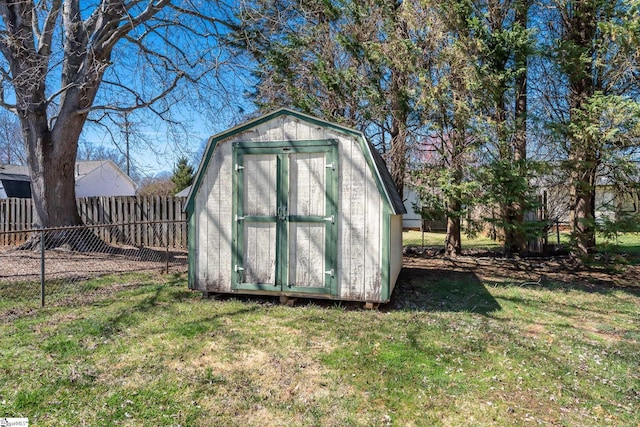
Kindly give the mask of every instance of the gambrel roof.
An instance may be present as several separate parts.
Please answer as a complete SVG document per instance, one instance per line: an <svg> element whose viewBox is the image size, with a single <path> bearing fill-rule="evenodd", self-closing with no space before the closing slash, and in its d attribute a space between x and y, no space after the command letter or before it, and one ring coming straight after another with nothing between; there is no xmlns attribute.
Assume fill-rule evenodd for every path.
<svg viewBox="0 0 640 427"><path fill-rule="evenodd" d="M259 125L283 116L291 116L301 121L328 128L333 131L355 137L359 142L376 182L379 191L391 209L392 214L399 215L406 213L404 205L391 176L381 155L367 140L362 132L286 108L282 108L252 120L211 137L207 145L185 205L185 210L190 212L193 208L195 194L200 185L216 146L221 141L239 134Z"/></svg>

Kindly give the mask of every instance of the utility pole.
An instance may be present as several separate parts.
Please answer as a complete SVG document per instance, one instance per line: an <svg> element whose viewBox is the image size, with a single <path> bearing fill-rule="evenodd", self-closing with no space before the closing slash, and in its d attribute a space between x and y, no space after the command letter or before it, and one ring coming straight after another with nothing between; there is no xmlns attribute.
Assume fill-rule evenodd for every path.
<svg viewBox="0 0 640 427"><path fill-rule="evenodd" d="M129 112L125 110L124 115L124 121L123 126L124 124L125 144L126 168L126 172L127 176L130 176L130 136L131 132L130 127L131 123L129 120Z"/></svg>

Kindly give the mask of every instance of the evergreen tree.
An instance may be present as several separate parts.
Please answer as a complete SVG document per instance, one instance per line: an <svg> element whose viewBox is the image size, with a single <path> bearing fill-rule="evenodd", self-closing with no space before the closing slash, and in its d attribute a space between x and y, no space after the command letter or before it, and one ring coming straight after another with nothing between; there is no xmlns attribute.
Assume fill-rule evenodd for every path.
<svg viewBox="0 0 640 427"><path fill-rule="evenodd" d="M640 151L639 56L640 0L546 0L538 3L531 0L309 0L242 0L238 18L242 24L231 34L236 47L242 48L255 65L256 88L253 95L257 106L268 110L285 105L363 131L385 157L395 183L402 195L403 182L411 173L413 187L426 197L421 206L447 217L446 255L460 254L462 221L474 204L491 208L491 223L502 231L506 256L524 251L531 230L523 218L538 205L532 183L542 160L564 165L570 194L566 197L577 256L586 254L595 246L595 183L604 171L628 186L638 171L632 166Z"/></svg>
<svg viewBox="0 0 640 427"><path fill-rule="evenodd" d="M194 171L193 166L189 165L188 161L186 157L181 157L175 167L173 171L173 175L171 177L171 181L175 185L174 190L174 194L175 194L190 186L192 184L194 176Z"/></svg>
<svg viewBox="0 0 640 427"><path fill-rule="evenodd" d="M242 24L234 34L237 43L257 65L255 72L258 81L253 99L259 107L266 110L285 105L313 115L361 130L384 156L397 189L402 196L410 141L416 140L416 130L424 126L417 100L423 86L418 81L433 48L426 8L421 1L369 0L358 1L348 0L311 1L289 0L246 0L245 7L238 13Z"/></svg>
<svg viewBox="0 0 640 427"><path fill-rule="evenodd" d="M612 185L626 185L634 180L638 168L628 161L638 154L640 131L640 106L637 95L640 88L639 32L640 4L637 0L624 0L613 2L601 0L556 1L544 33L548 38L550 58L554 73L546 76L546 88L554 88L546 98L550 100L547 107L554 115L550 117L551 127L556 133L556 146L563 150L561 159L568 176L570 225L572 234L572 254L580 258L588 258L596 244L596 188L598 180L606 174Z"/></svg>

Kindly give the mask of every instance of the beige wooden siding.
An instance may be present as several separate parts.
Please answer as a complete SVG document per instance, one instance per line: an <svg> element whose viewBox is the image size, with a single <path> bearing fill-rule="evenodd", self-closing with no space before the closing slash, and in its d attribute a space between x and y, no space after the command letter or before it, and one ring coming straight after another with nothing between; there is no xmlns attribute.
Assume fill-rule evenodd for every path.
<svg viewBox="0 0 640 427"><path fill-rule="evenodd" d="M198 221L196 269L198 273L199 289L226 292L231 291L232 205L233 192L231 187L232 173L232 143L238 141L269 141L338 139L339 146L338 250L338 265L337 278L340 298L356 300L374 300L380 294L381 266L381 237L383 201L357 139L318 125L306 123L290 117L280 116L273 120L256 126L227 140L219 142L197 195L194 212ZM290 232L297 242L294 250L298 255L289 263L294 267L290 273L290 280L303 283L318 280L324 273L324 257L313 243L324 238L324 228L305 225L302 227L292 227ZM262 230L267 237L271 231ZM312 197L311 192L303 197ZM316 209L309 205L306 209ZM314 268L306 268L309 263Z"/></svg>
<svg viewBox="0 0 640 427"><path fill-rule="evenodd" d="M325 216L325 153L301 153L290 155L289 177L291 182L298 184L289 187L290 209L289 215L312 215Z"/></svg>
<svg viewBox="0 0 640 427"><path fill-rule="evenodd" d="M277 183L277 161L275 156L271 155L244 155L244 192L243 211L244 215L259 216L275 216L277 207L276 191Z"/></svg>
<svg viewBox="0 0 640 427"><path fill-rule="evenodd" d="M325 153L300 153L290 155L289 174L291 185L289 189L289 215L322 216L326 215L325 192L326 184ZM325 259L325 224L311 223L289 223L289 284L301 287L320 286L324 283Z"/></svg>
<svg viewBox="0 0 640 427"><path fill-rule="evenodd" d="M256 283L271 284L275 283L276 243L276 223L249 223L244 225L244 253L243 257L244 269L244 278L242 281L246 283Z"/></svg>
<svg viewBox="0 0 640 427"><path fill-rule="evenodd" d="M277 216L277 158L272 155L245 155L243 163L244 168L243 197L243 216ZM242 228L244 245L243 250L244 276L243 283L275 283L276 243L276 223L252 223L244 219L237 225Z"/></svg>
<svg viewBox="0 0 640 427"><path fill-rule="evenodd" d="M326 139L327 130L324 127L316 126L301 122L299 120L285 117L279 117L274 120L259 125L252 129L233 138L234 141L244 141L257 142L307 140Z"/></svg>
<svg viewBox="0 0 640 427"><path fill-rule="evenodd" d="M322 286L325 278L325 224L311 223L302 224L290 223L289 230L289 248L290 252L289 265L289 285L300 287L305 287Z"/></svg>
<svg viewBox="0 0 640 427"><path fill-rule="evenodd" d="M194 212L197 218L196 251L196 266L198 289L213 291L230 291L231 277L231 253L232 239L231 232L232 210L232 174L232 158L231 145L223 144L216 148L196 197Z"/></svg>
<svg viewBox="0 0 640 427"><path fill-rule="evenodd" d="M370 297L372 293L378 292L381 274L380 265L380 219L381 199L359 143L353 138L340 137L339 158L340 179L339 186L339 215L340 219L338 249L338 282L340 286L340 293L343 298L361 300Z"/></svg>

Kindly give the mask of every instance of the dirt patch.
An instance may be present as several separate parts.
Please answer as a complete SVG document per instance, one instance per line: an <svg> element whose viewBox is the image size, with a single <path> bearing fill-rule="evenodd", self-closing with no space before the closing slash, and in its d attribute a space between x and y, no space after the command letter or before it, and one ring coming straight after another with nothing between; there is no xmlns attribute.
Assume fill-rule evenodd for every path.
<svg viewBox="0 0 640 427"><path fill-rule="evenodd" d="M297 407L303 412L308 411L325 404L335 396L348 396L354 392L352 388L344 384L336 384L331 378L326 368L317 360L294 347L283 353L267 348L236 352L230 360L227 345L223 342L213 341L205 347L197 358L185 361L170 361L166 368L180 372L182 376L190 378L205 387L210 387L216 398L198 401L208 412L231 418L243 425L302 425L304 422L304 412L292 419L286 408ZM246 395L251 395L251 399L247 400Z"/></svg>
<svg viewBox="0 0 640 427"><path fill-rule="evenodd" d="M47 280L86 280L110 274L143 271L163 271L168 264L171 272L186 271L187 265L187 253L182 251L169 251L157 249L130 247L112 247L113 251L105 252L76 252L58 248L45 251L45 275ZM40 251L20 250L10 247L0 247L0 282L39 282L41 269L41 256Z"/></svg>

